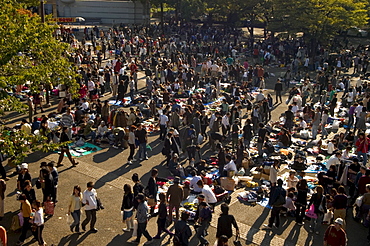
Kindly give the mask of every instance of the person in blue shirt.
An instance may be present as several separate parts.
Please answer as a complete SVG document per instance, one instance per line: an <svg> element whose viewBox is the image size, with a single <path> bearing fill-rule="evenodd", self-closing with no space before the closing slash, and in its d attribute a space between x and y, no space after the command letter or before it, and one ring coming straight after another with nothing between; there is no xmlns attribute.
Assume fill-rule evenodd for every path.
<svg viewBox="0 0 370 246"><path fill-rule="evenodd" d="M39 130L40 128L40 124L41 124L37 117L34 117L33 120L31 127L31 130L33 134L35 130Z"/></svg>

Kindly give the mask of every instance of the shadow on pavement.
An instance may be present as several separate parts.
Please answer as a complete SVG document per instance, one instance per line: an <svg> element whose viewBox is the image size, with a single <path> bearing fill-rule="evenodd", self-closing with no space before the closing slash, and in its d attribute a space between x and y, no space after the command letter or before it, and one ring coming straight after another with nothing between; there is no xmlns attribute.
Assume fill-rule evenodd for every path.
<svg viewBox="0 0 370 246"><path fill-rule="evenodd" d="M110 242L105 245L110 246L115 246L130 245L134 245L136 244L131 244L127 241L131 238L131 234L133 233L129 232L131 233L125 233L120 235L116 235Z"/></svg>
<svg viewBox="0 0 370 246"><path fill-rule="evenodd" d="M112 158L121 153L122 153L123 150L121 149L107 148L106 151L98 153L93 156L93 161L96 163L101 163L106 161L111 158Z"/></svg>
<svg viewBox="0 0 370 246"><path fill-rule="evenodd" d="M259 230L259 229L262 225L266 219L271 209L265 208L262 213L259 217L253 224L247 234L246 238L247 243L253 242L253 237Z"/></svg>
<svg viewBox="0 0 370 246"><path fill-rule="evenodd" d="M62 238L58 244L58 246L64 246L66 245L73 246L81 244L91 233L92 235L92 233L88 231L85 233L80 235L76 233L68 235Z"/></svg>
<svg viewBox="0 0 370 246"><path fill-rule="evenodd" d="M95 182L95 188L98 189L102 187L108 182L110 182L125 174L133 169L134 169L142 165L138 162L134 162L133 164L128 164L127 161L125 161L126 163L122 165L122 166L115 170L110 172L103 176Z"/></svg>
<svg viewBox="0 0 370 246"><path fill-rule="evenodd" d="M299 238L300 233L300 229L301 227L296 224L292 229L287 237L284 242L284 246L295 245L296 245Z"/></svg>

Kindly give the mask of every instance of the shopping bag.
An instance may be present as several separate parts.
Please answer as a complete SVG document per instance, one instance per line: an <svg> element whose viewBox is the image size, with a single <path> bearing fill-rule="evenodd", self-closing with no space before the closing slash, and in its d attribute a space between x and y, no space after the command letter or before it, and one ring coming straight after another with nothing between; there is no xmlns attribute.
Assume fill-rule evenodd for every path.
<svg viewBox="0 0 370 246"><path fill-rule="evenodd" d="M156 203L154 199L155 198L148 198L147 204L149 205L147 206L154 206Z"/></svg>
<svg viewBox="0 0 370 246"><path fill-rule="evenodd" d="M12 218L10 230L13 231L17 231L21 229L23 227L20 224L20 220L18 214L16 216L15 214ZM23 216L22 217L23 219Z"/></svg>
<svg viewBox="0 0 370 246"><path fill-rule="evenodd" d="M333 212L330 211L324 214L323 222L325 222L330 223L330 222L333 217Z"/></svg>
<svg viewBox="0 0 370 246"><path fill-rule="evenodd" d="M66 222L69 227L72 223L72 217L71 219L72 216L68 214L66 214Z"/></svg>
<svg viewBox="0 0 370 246"><path fill-rule="evenodd" d="M363 200L363 196L359 196L356 200L355 203L357 207L358 205L359 209L362 205Z"/></svg>
<svg viewBox="0 0 370 246"><path fill-rule="evenodd" d="M132 237L137 237L138 224L137 220L134 220L133 223L134 227L132 235Z"/></svg>
<svg viewBox="0 0 370 246"><path fill-rule="evenodd" d="M313 204L312 204L308 210L306 212L306 216L313 219L317 219L317 214L315 212L315 208Z"/></svg>
<svg viewBox="0 0 370 246"><path fill-rule="evenodd" d="M45 213L45 214L50 215L54 215L54 209L55 207L53 202L51 201L46 201L45 203L44 201Z"/></svg>

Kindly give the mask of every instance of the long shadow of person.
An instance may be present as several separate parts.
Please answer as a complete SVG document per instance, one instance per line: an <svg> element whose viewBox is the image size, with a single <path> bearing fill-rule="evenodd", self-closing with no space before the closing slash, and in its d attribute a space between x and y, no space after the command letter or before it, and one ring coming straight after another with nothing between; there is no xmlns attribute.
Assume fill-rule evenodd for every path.
<svg viewBox="0 0 370 246"><path fill-rule="evenodd" d="M261 229L259 229L262 225L266 219L271 210L267 208L265 208L262 213L259 217L253 224L247 234L246 238L247 244L253 242L253 239L254 235Z"/></svg>
<svg viewBox="0 0 370 246"><path fill-rule="evenodd" d="M294 226L287 237L284 242L284 246L292 245L296 245L297 242L300 234L300 231L301 227L296 224Z"/></svg>

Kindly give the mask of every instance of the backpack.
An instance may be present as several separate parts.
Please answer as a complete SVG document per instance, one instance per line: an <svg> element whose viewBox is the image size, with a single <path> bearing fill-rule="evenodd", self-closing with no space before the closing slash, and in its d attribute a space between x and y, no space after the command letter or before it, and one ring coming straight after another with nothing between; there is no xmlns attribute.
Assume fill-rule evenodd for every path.
<svg viewBox="0 0 370 246"><path fill-rule="evenodd" d="M278 198L274 203L273 205L276 206L280 206L285 204L286 203L286 199L284 195L283 196L282 192L281 190Z"/></svg>

